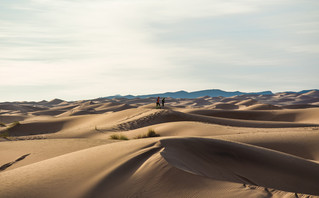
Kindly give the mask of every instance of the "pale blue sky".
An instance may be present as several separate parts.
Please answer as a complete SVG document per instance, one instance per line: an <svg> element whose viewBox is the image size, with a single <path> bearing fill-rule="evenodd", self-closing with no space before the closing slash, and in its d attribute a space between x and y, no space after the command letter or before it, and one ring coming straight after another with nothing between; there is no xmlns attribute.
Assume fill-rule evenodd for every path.
<svg viewBox="0 0 319 198"><path fill-rule="evenodd" d="M187 0L56 0L0 0L0 101L37 100L59 98L70 100L86 99L118 94L143 94L182 90L190 91L215 88L230 91L256 91L271 90L275 92L281 91L319 88L319 0L199 0L195 1Z"/></svg>

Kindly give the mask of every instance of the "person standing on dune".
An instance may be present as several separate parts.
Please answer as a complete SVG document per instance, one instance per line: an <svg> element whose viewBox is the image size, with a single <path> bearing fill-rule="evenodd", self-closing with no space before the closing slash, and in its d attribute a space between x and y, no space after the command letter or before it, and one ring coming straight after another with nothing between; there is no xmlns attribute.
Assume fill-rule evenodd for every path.
<svg viewBox="0 0 319 198"><path fill-rule="evenodd" d="M162 106L164 109L165 98L165 96L162 100Z"/></svg>
<svg viewBox="0 0 319 198"><path fill-rule="evenodd" d="M157 100L156 104L156 108L160 107L160 97L158 97Z"/></svg>

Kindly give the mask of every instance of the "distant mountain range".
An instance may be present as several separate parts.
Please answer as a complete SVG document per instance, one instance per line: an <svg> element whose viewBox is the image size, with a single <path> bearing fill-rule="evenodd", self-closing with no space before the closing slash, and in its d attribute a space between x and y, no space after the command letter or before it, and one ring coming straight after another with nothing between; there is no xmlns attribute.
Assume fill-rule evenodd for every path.
<svg viewBox="0 0 319 198"><path fill-rule="evenodd" d="M221 96L224 97L229 97L237 95L247 95L245 94L252 95L270 95L274 94L270 91L256 92L241 92L237 91L233 92L229 92L217 89L212 89L208 90L204 90L191 92L184 91L170 92L154 94L144 95L136 95L138 96L131 95L127 95L123 96L119 95L104 97L109 99L116 98L126 98L130 99L135 98L139 98L160 97L182 98L194 98L206 96L215 97Z"/></svg>
<svg viewBox="0 0 319 198"><path fill-rule="evenodd" d="M105 97L103 97L108 99L119 98L126 98L128 99L139 98L160 97L182 98L195 98L207 96L214 97L218 97L220 96L225 97L229 97L239 95L273 95L274 93L270 91L254 92L243 92L237 91L231 92L225 91L218 89L211 89L207 90L203 90L191 92L184 91L170 92L154 94L142 95L136 95L138 96L130 95L121 96L123 95L117 95ZM285 93L305 93L310 91L312 90L302 90L304 91L296 92L292 92L290 91Z"/></svg>

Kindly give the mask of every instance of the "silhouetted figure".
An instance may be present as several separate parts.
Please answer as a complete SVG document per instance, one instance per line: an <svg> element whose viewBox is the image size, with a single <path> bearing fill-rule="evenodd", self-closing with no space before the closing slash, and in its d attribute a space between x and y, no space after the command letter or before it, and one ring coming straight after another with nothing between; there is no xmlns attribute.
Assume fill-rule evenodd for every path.
<svg viewBox="0 0 319 198"><path fill-rule="evenodd" d="M160 107L160 97L158 97L157 100L156 104L156 108L159 107Z"/></svg>
<svg viewBox="0 0 319 198"><path fill-rule="evenodd" d="M165 98L163 98L162 101L162 107L164 107L165 102Z"/></svg>

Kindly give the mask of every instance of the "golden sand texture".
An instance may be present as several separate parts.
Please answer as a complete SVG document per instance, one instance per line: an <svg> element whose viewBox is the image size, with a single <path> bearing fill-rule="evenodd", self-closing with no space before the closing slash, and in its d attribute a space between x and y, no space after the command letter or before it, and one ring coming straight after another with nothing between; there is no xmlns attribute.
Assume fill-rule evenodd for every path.
<svg viewBox="0 0 319 198"><path fill-rule="evenodd" d="M182 99L166 98L165 108L155 109L156 98L140 99L101 99L69 102L58 99L38 102L12 102L0 103L0 198L41 198L46 197L51 198L64 197L73 198L110 197L114 198L135 197L155 198L170 197L192 197L196 198L217 197L231 198L236 197L319 197L319 94L315 91L302 94L283 93L267 96L238 96L227 98L219 98L204 97L193 99ZM116 140L109 138L116 133L130 140ZM149 137L145 134L151 129L160 137Z"/></svg>

